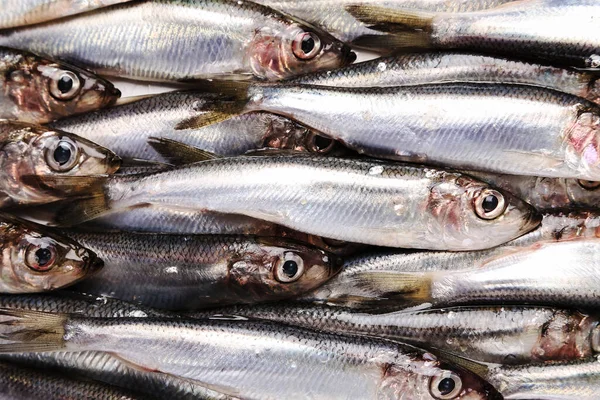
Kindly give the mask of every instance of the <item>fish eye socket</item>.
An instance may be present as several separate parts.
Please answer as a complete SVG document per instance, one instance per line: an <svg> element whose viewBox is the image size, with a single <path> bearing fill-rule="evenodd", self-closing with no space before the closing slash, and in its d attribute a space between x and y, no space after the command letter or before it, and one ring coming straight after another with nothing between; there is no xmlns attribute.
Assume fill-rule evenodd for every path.
<svg viewBox="0 0 600 400"><path fill-rule="evenodd" d="M335 141L330 138L316 134L311 134L309 141L309 149L315 153L324 154L330 153L335 145Z"/></svg>
<svg viewBox="0 0 600 400"><path fill-rule="evenodd" d="M81 83L79 77L74 73L70 71L61 71L52 77L50 84L50 92L53 97L59 100L69 100L74 98L78 94L81 87Z"/></svg>
<svg viewBox="0 0 600 400"><path fill-rule="evenodd" d="M299 59L304 60L308 60L313 58L320 52L321 48L321 42L318 36L311 32L301 32L297 34L297 35L292 44L292 50L295 56Z"/></svg>
<svg viewBox="0 0 600 400"><path fill-rule="evenodd" d="M446 400L455 399L462 392L462 382L459 376L453 372L449 371L444 371L442 375L434 376L430 379L429 390L433 398L440 400Z"/></svg>
<svg viewBox="0 0 600 400"><path fill-rule="evenodd" d="M56 141L50 146L47 148L45 157L48 165L51 169L57 172L65 172L71 170L78 163L79 153L77 145L70 139L66 137L63 137Z"/></svg>
<svg viewBox="0 0 600 400"><path fill-rule="evenodd" d="M583 189L588 190L594 190L600 187L600 182L596 181L583 180L579 179L581 180L577 180L578 183Z"/></svg>
<svg viewBox="0 0 600 400"><path fill-rule="evenodd" d="M44 272L48 271L53 268L56 260L56 255L57 255L55 247L51 245L45 246L36 245L32 244L27 248L25 256L25 261L27 266L32 270L40 272Z"/></svg>
<svg viewBox="0 0 600 400"><path fill-rule="evenodd" d="M285 283L289 283L297 281L301 277L304 272L304 263L301 257L294 253L290 252L286 252L283 256L278 262L275 272L275 278L280 282Z"/></svg>
<svg viewBox="0 0 600 400"><path fill-rule="evenodd" d="M474 198L474 206L476 214L481 218L487 220L495 219L502 215L506 208L506 203L503 195L498 191L490 189L484 189Z"/></svg>

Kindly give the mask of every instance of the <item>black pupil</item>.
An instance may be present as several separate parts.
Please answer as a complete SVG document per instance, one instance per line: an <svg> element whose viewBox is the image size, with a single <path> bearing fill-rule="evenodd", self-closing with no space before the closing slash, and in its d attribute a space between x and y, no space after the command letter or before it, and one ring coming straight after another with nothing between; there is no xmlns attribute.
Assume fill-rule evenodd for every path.
<svg viewBox="0 0 600 400"><path fill-rule="evenodd" d="M73 87L73 81L71 77L67 76L62 76L59 80L57 86L60 92L64 94L70 92Z"/></svg>
<svg viewBox="0 0 600 400"><path fill-rule="evenodd" d="M309 35L305 35L302 40L301 48L304 53L308 54L314 49L315 43L314 39Z"/></svg>
<svg viewBox="0 0 600 400"><path fill-rule="evenodd" d="M317 150L322 151L327 149L332 143L332 139L321 136L316 136L314 140L314 143Z"/></svg>
<svg viewBox="0 0 600 400"><path fill-rule="evenodd" d="M297 274L298 270L298 266L296 262L291 260L289 260L284 263L283 268L283 273L290 278L294 277Z"/></svg>
<svg viewBox="0 0 600 400"><path fill-rule="evenodd" d="M453 379L449 378L443 378L438 385L438 389L441 394L443 395L447 395L452 392L455 388L455 383Z"/></svg>
<svg viewBox="0 0 600 400"><path fill-rule="evenodd" d="M52 253L49 249L45 248L39 248L35 253L36 263L40 266L45 266L50 262L52 257Z"/></svg>
<svg viewBox="0 0 600 400"><path fill-rule="evenodd" d="M71 151L70 146L64 143L59 143L57 147L54 152L54 158L57 163L62 166L69 162L71 158Z"/></svg>
<svg viewBox="0 0 600 400"><path fill-rule="evenodd" d="M489 213L493 211L498 207L499 201L497 197L493 195L489 195L484 198L482 205L483 210L487 213Z"/></svg>

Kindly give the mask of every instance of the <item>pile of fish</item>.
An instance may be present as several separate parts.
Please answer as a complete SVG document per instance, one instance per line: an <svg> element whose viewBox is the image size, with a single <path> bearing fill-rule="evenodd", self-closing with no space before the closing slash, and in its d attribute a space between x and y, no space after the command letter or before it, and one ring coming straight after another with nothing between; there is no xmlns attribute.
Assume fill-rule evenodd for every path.
<svg viewBox="0 0 600 400"><path fill-rule="evenodd" d="M357 400L599 399L600 383L600 3L596 0L41 0L0 0L0 398L17 400L236 399L277 400L288 399ZM115 87L129 82L171 89L167 92L126 97Z"/></svg>

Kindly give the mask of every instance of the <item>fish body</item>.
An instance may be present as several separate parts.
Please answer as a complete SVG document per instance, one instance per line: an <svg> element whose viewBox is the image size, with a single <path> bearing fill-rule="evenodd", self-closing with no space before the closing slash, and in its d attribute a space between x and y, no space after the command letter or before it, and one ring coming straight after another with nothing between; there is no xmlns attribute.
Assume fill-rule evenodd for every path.
<svg viewBox="0 0 600 400"><path fill-rule="evenodd" d="M112 173L119 169L121 160L109 150L73 134L36 125L14 121L0 120L0 207L42 204L58 200L67 195L66 188L51 185L42 187L29 180L44 176L80 176Z"/></svg>
<svg viewBox="0 0 600 400"><path fill-rule="evenodd" d="M120 92L109 82L97 76L90 72L66 63L51 60L23 51L0 47L0 118L40 124L49 122L61 118L94 110L112 105L120 96Z"/></svg>
<svg viewBox="0 0 600 400"><path fill-rule="evenodd" d="M239 78L279 79L307 72L341 66L356 59L350 49L325 32L269 8L247 1L239 2L231 0L183 0L175 1L161 0L145 2L130 2L59 20L4 32L0 39L0 43L11 47L22 48L54 56L89 68L101 74L155 81L177 81L220 76Z"/></svg>
<svg viewBox="0 0 600 400"><path fill-rule="evenodd" d="M245 215L281 225L309 234L348 242L398 247L411 247L437 249L470 250L492 247L517 237L536 227L541 219L532 208L519 200L462 175L418 166L363 160L299 156L277 156L273 157L243 157L212 160L149 175L108 179L91 199L73 203L59 213L59 223L80 223L108 212L144 204ZM494 235L484 234L488 230L493 231Z"/></svg>

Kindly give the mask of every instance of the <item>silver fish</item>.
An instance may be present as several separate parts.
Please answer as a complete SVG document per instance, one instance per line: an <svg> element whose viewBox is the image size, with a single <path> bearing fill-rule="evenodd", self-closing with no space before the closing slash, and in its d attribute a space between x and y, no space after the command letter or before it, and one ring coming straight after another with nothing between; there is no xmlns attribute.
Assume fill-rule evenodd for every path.
<svg viewBox="0 0 600 400"><path fill-rule="evenodd" d="M186 314L198 318L229 316L252 318L272 321L339 334L350 334L385 338L411 344L426 349L435 349L487 363L511 364L535 363L556 360L562 361L582 359L600 351L600 330L598 317L586 315L575 311L538 307L460 307L373 314L338 308L288 304L273 304L253 306L237 306Z"/></svg>
<svg viewBox="0 0 600 400"><path fill-rule="evenodd" d="M460 174L417 166L365 160L299 156L245 157L217 159L144 176L96 178L90 198L69 204L57 214L58 223L71 225L93 219L108 212L146 204L157 204L163 207L210 211L228 214L237 214L260 219L313 235L349 242L396 247L410 247L436 249L469 250L489 248L503 243L534 229L541 219L530 206L489 186ZM75 177L39 177L42 182L47 180L80 186L80 180Z"/></svg>
<svg viewBox="0 0 600 400"><path fill-rule="evenodd" d="M120 96L120 92L109 82L89 72L66 63L51 60L23 51L0 47L0 118L16 120L32 123L44 123L68 116L87 112L112 105Z"/></svg>
<svg viewBox="0 0 600 400"><path fill-rule="evenodd" d="M600 6L596 0L527 0L512 2L496 8L482 11L450 14L446 13L421 13L410 10L392 10L384 7L365 5L353 5L346 8L349 12L364 23L377 25L377 29L396 32L382 41L375 36L359 39L356 43L365 46L400 48L405 47L471 50L488 52L529 59L537 59L574 67L596 68L600 67L600 40L595 33L598 18L600 18Z"/></svg>
<svg viewBox="0 0 600 400"><path fill-rule="evenodd" d="M87 67L101 74L154 81L177 81L220 76L239 78L279 79L317 70L334 68L353 61L356 57L349 48L325 32L274 10L248 1L222 0L193 0L179 1L159 0L157 1L130 2L59 20L4 32L0 37L0 44L47 54Z"/></svg>
<svg viewBox="0 0 600 400"><path fill-rule="evenodd" d="M62 349L69 351L104 351L113 353L135 365L201 382L211 389L234 396L242 395L246 399L304 398L309 393L313 399L441 399L481 399L496 398L496 393L474 374L444 363L429 354L408 346L382 340L318 333L305 329L265 322L167 319L98 319L71 317L67 315L3 309L0 313L0 335L4 344L0 345L0 352L14 352L29 348ZM52 333L36 335L40 328Z"/></svg>

